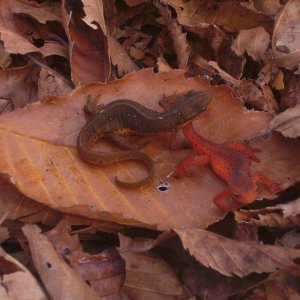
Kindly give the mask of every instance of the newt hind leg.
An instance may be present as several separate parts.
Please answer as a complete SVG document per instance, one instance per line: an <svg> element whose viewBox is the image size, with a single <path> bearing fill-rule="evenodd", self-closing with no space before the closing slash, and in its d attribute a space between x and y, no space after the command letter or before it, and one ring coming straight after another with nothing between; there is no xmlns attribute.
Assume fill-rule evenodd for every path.
<svg viewBox="0 0 300 300"><path fill-rule="evenodd" d="M191 155L193 156L189 156L181 161L177 166L174 171L173 174L174 177L185 176L189 177L193 175L185 169L187 169L193 166L209 164L210 162L210 156L208 155Z"/></svg>

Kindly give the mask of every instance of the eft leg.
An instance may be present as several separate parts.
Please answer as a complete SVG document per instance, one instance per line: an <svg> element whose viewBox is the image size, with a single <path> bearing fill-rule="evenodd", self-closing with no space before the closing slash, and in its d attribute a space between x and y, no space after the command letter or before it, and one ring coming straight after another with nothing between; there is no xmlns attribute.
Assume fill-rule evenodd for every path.
<svg viewBox="0 0 300 300"><path fill-rule="evenodd" d="M267 188L271 193L275 195L275 194L281 190L280 185L271 181L266 175L260 172L256 172L252 177L253 181L256 182L260 180Z"/></svg>
<svg viewBox="0 0 300 300"><path fill-rule="evenodd" d="M234 208L229 208L227 204L226 206L226 199L231 198L232 194L231 189L227 189L225 190L216 196L215 196L213 200L215 204L225 212L229 211L230 210Z"/></svg>
<svg viewBox="0 0 300 300"><path fill-rule="evenodd" d="M185 170L193 166L209 164L210 162L210 156L208 155L192 155L194 156L189 156L181 161L177 166L173 174L174 177L185 176L189 177L193 175L192 174Z"/></svg>
<svg viewBox="0 0 300 300"><path fill-rule="evenodd" d="M247 145L242 142L227 142L223 145L225 145L232 149L236 151L238 151L245 155L251 159L257 162L260 162L259 158L254 155L254 152L260 152L261 150L256 148L252 148L252 147Z"/></svg>

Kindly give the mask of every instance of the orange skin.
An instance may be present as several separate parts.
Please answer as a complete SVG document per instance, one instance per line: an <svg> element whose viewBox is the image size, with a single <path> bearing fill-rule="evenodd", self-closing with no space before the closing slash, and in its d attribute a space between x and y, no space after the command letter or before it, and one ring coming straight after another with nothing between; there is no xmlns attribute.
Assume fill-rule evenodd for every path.
<svg viewBox="0 0 300 300"><path fill-rule="evenodd" d="M204 139L197 133L193 127L191 122L183 128L183 133L198 155L194 156L190 156L180 162L177 166L173 174L175 177L182 176L191 176L191 174L185 170L192 166L199 165L210 164L215 173L228 184L228 188L214 198L214 203L225 212L238 208L242 204L246 205L255 201L257 197L257 187L256 183L259 179L265 185L272 194L276 194L280 189L278 184L272 182L267 176L260 172L255 173L251 177L250 170L251 159L259 163L259 159L253 153L261 150L254 149L241 142L229 142L222 144L215 144ZM230 196L235 203L229 206L225 202Z"/></svg>

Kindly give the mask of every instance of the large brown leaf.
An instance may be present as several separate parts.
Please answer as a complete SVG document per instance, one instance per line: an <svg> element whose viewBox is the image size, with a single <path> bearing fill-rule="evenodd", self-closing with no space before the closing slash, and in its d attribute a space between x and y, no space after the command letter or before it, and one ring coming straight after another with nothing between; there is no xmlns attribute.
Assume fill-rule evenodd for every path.
<svg viewBox="0 0 300 300"><path fill-rule="evenodd" d="M296 228L300 226L300 198L285 204L281 204L274 206L264 208L255 210L245 210L235 211L235 217L237 222L258 226L262 226L285 229L290 228Z"/></svg>
<svg viewBox="0 0 300 300"><path fill-rule="evenodd" d="M190 1L179 0L165 0L163 1L176 9L179 23L190 26L195 26L203 24L214 24L232 32L236 32L242 29L247 29L255 27L261 24L269 29L272 21L271 18L263 14L253 12L242 6L238 3L230 0L219 2L210 2L194 0Z"/></svg>
<svg viewBox="0 0 300 300"><path fill-rule="evenodd" d="M275 21L273 33L272 42L273 58L279 66L292 70L298 66L300 61L300 26L299 22L300 8L298 0L291 0L286 3L282 9L277 15Z"/></svg>
<svg viewBox="0 0 300 300"><path fill-rule="evenodd" d="M22 193L40 202L62 210L87 216L132 224L148 224L163 229L186 226L190 227L203 228L221 218L223 214L211 200L227 186L207 167L195 168L193 178L166 178L174 169L177 163L191 152L187 150L169 151L166 135L152 137L150 144L142 150L150 154L155 163L155 178L150 184L137 189L129 190L118 188L114 182L115 175L130 180L145 176L145 170L134 162L98 167L92 166L80 160L74 147L78 133L85 122L83 108L89 93L93 99L101 94L101 104L120 98L128 98L139 102L153 109L160 109L157 101L165 95L186 91L190 89L205 89L213 92L214 98L207 115L195 120L195 127L204 137L218 143L230 140L241 140L266 129L271 116L264 112L247 111L239 100L232 98L230 89L224 86L210 87L207 82L199 77L185 80L183 71L177 71L155 74L150 70L142 70L117 81L106 84L93 84L82 87L63 97L52 97L42 104L32 105L0 118L0 129L1 133L0 146L1 151L0 172L6 174ZM253 170L265 172L273 180L281 184L284 189L300 179L300 167L297 163L299 147L278 136L272 136L269 140L256 142L254 146L263 150L259 155L261 163L253 164ZM164 192L157 189L161 182L168 182L170 188ZM270 195L260 187L259 197Z"/></svg>
<svg viewBox="0 0 300 300"><path fill-rule="evenodd" d="M252 273L272 272L279 268L282 268L293 264L293 259L300 257L300 250L290 249L286 249L282 247L261 244L254 242L248 242L231 240L208 231L195 229L175 229L181 239L184 247L201 263L205 266L213 269L227 276L236 275L240 277L244 277Z"/></svg>
<svg viewBox="0 0 300 300"><path fill-rule="evenodd" d="M8 254L0 247L1 280L0 293L0 298L5 300L14 299L24 300L29 299L44 300L48 299L46 295L36 279L20 262Z"/></svg>
<svg viewBox="0 0 300 300"><path fill-rule="evenodd" d="M98 299L100 298L96 294L74 270L70 267L67 264L63 259L59 257L50 241L42 234L37 226L33 225L24 225L23 231L28 240L28 241L34 264L51 298L56 299Z"/></svg>

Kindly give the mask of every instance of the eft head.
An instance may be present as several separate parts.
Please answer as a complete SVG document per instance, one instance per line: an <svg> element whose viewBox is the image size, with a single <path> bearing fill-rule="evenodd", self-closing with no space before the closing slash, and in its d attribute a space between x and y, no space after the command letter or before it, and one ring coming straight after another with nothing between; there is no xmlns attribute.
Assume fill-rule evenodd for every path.
<svg viewBox="0 0 300 300"><path fill-rule="evenodd" d="M190 90L183 96L171 97L171 99L165 99L160 101L160 105L166 109L170 112L168 118L173 121L173 122L182 126L189 122L207 109L208 105L211 101L213 97L211 93L207 91L194 90Z"/></svg>

